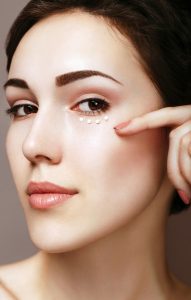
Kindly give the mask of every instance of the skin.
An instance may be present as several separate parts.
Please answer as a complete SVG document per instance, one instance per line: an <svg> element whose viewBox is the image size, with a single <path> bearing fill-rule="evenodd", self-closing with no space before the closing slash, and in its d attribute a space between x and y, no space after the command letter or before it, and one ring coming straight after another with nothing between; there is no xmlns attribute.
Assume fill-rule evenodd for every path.
<svg viewBox="0 0 191 300"><path fill-rule="evenodd" d="M154 112L151 112L140 117L134 119L129 122L124 122L116 126L116 132L121 136L125 137L139 133L145 130L152 129L164 126L168 126L172 129L169 136L170 138L167 167L169 177L178 191L183 191L185 195L182 200L187 204L189 204L191 200L191 134L191 105L186 105L179 107L166 107Z"/></svg>
<svg viewBox="0 0 191 300"><path fill-rule="evenodd" d="M38 23L27 32L16 49L9 74L9 78L22 78L28 83L30 90L7 86L6 94L9 105L30 104L37 108L37 112L20 118L16 118L11 122L7 138L7 152L16 186L26 218L31 239L40 250L37 255L25 261L1 269L0 274L13 289L20 299L49 299L91 300L130 299L191 299L190 292L186 286L176 280L167 268L165 257L165 229L171 197L174 187L167 174L168 130L160 125L135 134L117 131L113 128L123 121L132 119L163 108L164 104L160 96L138 61L138 55L131 43L103 20L85 13L77 12L72 14L52 16ZM35 181L48 181L69 188L78 189L78 195L56 208L42 212L31 208L27 200L26 189L30 180ZM90 95L106 99L110 104L110 110L99 116L103 117L107 114L109 121L99 125L80 123L79 118L85 114L74 109L74 104ZM122 85L100 76L88 78L60 87L55 86L55 77L66 72L88 69L101 71L117 79ZM94 123L98 115L89 117ZM149 124L148 117L144 124Z"/></svg>

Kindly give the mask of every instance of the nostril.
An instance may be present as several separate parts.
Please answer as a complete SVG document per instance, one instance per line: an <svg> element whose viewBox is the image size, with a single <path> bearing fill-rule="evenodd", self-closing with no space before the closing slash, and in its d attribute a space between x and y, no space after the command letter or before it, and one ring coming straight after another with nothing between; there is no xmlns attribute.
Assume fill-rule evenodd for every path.
<svg viewBox="0 0 191 300"><path fill-rule="evenodd" d="M23 144L23 154L27 160L29 160L31 163L36 164L43 162L43 161L49 164L58 164L60 161L62 157L62 150L59 144L54 145L47 147L45 143L31 143L25 142L27 143Z"/></svg>
<svg viewBox="0 0 191 300"><path fill-rule="evenodd" d="M34 161L38 163L38 162L45 161L50 162L53 160L47 156L43 155L37 155L34 157Z"/></svg>
<svg viewBox="0 0 191 300"><path fill-rule="evenodd" d="M40 114L34 121L31 125L31 127L29 128L24 140L23 139L22 149L23 155L31 162L36 164L42 161L44 161L47 163L53 163L53 164L57 163L61 160L62 156L62 142L61 140L57 138L55 140L55 135L56 133L54 128L48 121L47 123L47 119L40 118Z"/></svg>

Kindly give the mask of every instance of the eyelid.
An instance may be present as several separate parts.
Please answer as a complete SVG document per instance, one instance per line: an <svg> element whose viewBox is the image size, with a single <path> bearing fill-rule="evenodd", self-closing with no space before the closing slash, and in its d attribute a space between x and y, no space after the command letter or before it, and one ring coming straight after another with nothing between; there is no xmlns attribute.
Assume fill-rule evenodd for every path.
<svg viewBox="0 0 191 300"><path fill-rule="evenodd" d="M76 107L74 106L84 103L89 101L87 100L95 99L99 99L97 100L103 101L109 104L110 106L110 101L108 101L105 97L96 95L94 94L90 94L92 95L88 95L81 97L74 101L76 103L71 104L71 108Z"/></svg>
<svg viewBox="0 0 191 300"><path fill-rule="evenodd" d="M7 99L10 99L11 101L12 102L11 98L12 99L14 100L15 98L17 99L19 98L28 99L26 98L30 99L34 99L36 100L35 94L32 91L24 89L21 89L17 87L12 86L8 86L5 90L4 92Z"/></svg>
<svg viewBox="0 0 191 300"><path fill-rule="evenodd" d="M84 101L84 102L92 98L94 98L99 99L105 101L110 104L111 104L111 101L109 97L108 93L96 92L84 92L84 91L79 94L74 94L71 99L70 102L70 103L74 103L72 104L71 105L71 106L75 105L76 102L76 104L83 101Z"/></svg>
<svg viewBox="0 0 191 300"><path fill-rule="evenodd" d="M27 97L7 97L7 101L10 107L12 107L18 104L18 105L21 104L27 104L34 105L38 106L38 102L35 100L28 99Z"/></svg>
<svg viewBox="0 0 191 300"><path fill-rule="evenodd" d="M106 102L109 104L109 102L106 98L105 100L105 97L97 96L93 95L95 96L89 96L84 98L84 96L82 100L78 100L77 99L76 104L81 103L88 102L88 100L95 99Z"/></svg>
<svg viewBox="0 0 191 300"><path fill-rule="evenodd" d="M20 103L15 102L11 107L12 108L17 107L21 107L26 105L27 107L27 105L32 106L38 107L39 106L35 104L30 102L27 102L23 100L23 102L18 102Z"/></svg>

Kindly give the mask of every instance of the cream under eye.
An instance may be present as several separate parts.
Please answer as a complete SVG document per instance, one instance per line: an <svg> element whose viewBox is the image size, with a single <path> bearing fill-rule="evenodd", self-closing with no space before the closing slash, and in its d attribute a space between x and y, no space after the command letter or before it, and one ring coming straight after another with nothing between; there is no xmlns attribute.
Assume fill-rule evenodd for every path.
<svg viewBox="0 0 191 300"><path fill-rule="evenodd" d="M11 116L9 117L18 118L29 115L30 114L36 113L38 111L38 107L34 106L35 105L25 104L19 104L21 105L16 105L6 110L6 113Z"/></svg>
<svg viewBox="0 0 191 300"><path fill-rule="evenodd" d="M83 100L74 105L71 109L71 110L76 111L83 115L94 116L105 112L109 110L110 106L110 105L106 100L94 97L92 97Z"/></svg>

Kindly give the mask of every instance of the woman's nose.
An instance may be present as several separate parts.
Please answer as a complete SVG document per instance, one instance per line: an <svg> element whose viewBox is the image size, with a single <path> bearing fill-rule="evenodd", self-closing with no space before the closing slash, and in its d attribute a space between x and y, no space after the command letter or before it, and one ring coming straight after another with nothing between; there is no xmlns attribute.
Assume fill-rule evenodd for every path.
<svg viewBox="0 0 191 300"><path fill-rule="evenodd" d="M57 164L61 161L62 157L62 149L61 140L59 137L59 130L54 121L49 119L45 117L40 117L36 116L31 125L23 142L22 149L24 156L31 162L36 164L42 161L45 161L51 164Z"/></svg>

